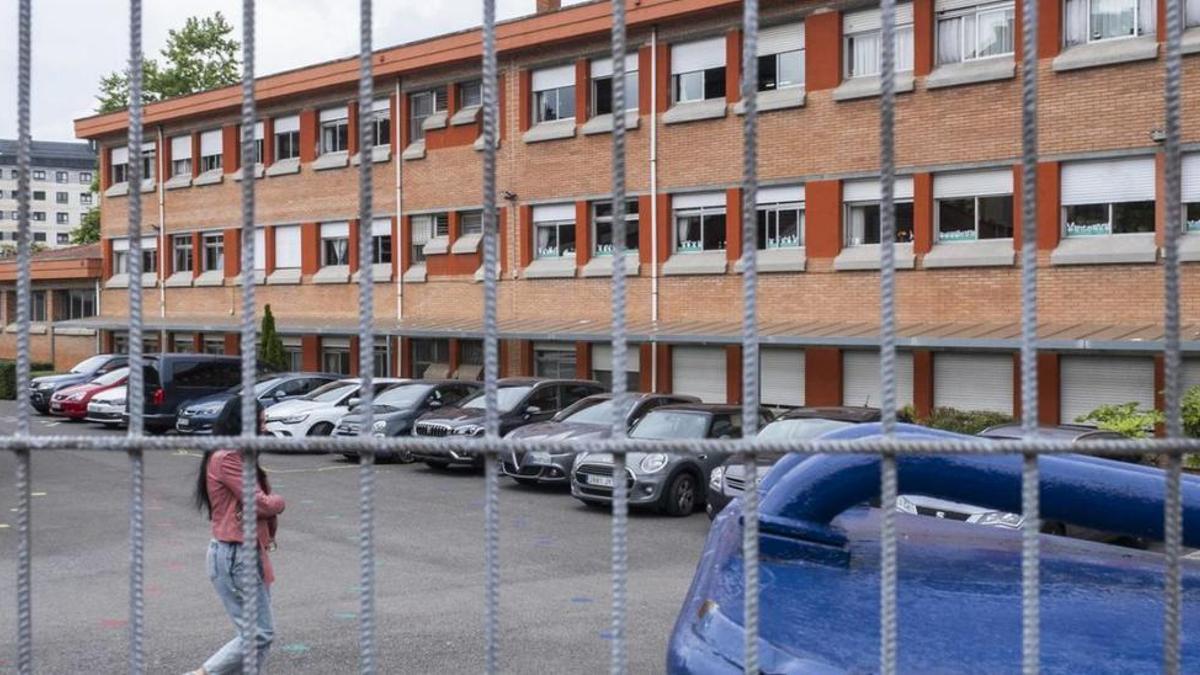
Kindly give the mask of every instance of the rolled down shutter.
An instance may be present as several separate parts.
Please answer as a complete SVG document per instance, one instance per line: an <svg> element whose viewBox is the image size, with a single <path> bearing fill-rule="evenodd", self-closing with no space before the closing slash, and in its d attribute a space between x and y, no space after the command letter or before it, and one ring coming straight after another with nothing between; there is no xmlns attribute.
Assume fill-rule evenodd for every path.
<svg viewBox="0 0 1200 675"><path fill-rule="evenodd" d="M934 181L934 195L937 199L993 195L1008 195L1013 193L1013 171L1007 168L1002 169L936 174Z"/></svg>
<svg viewBox="0 0 1200 675"><path fill-rule="evenodd" d="M1193 387L1200 386L1200 358L1183 359L1182 386L1184 392Z"/></svg>
<svg viewBox="0 0 1200 675"><path fill-rule="evenodd" d="M254 270L266 270L266 244L265 229L260 227L255 230L254 251Z"/></svg>
<svg viewBox="0 0 1200 675"><path fill-rule="evenodd" d="M387 218L383 218L381 219L374 219L372 222L372 236L390 236L392 231L391 226L391 220Z"/></svg>
<svg viewBox="0 0 1200 675"><path fill-rule="evenodd" d="M613 73L613 61L611 57L593 59L590 64L590 74L592 78L600 78L611 77ZM628 73L638 71L638 59L636 54L628 54L625 59L625 71Z"/></svg>
<svg viewBox="0 0 1200 675"><path fill-rule="evenodd" d="M1060 401L1061 419L1062 423L1074 423L1078 417L1085 415L1103 404L1119 404L1134 402L1145 408L1153 408L1155 400L1154 367L1152 358L1101 356L1063 356L1060 360L1061 397Z"/></svg>
<svg viewBox="0 0 1200 675"><path fill-rule="evenodd" d="M320 224L320 235L322 239L345 238L349 236L349 223L345 222L331 222Z"/></svg>
<svg viewBox="0 0 1200 675"><path fill-rule="evenodd" d="M843 355L843 404L849 406L880 406L882 398L880 363L879 353L872 351L845 351ZM895 366L897 406L902 407L912 403L913 395L913 364L911 354L906 352L897 352Z"/></svg>
<svg viewBox="0 0 1200 675"><path fill-rule="evenodd" d="M561 204L539 205L533 207L533 222L541 222L574 221L576 214L576 207L573 203Z"/></svg>
<svg viewBox="0 0 1200 675"><path fill-rule="evenodd" d="M843 182L843 199L845 203L881 201L881 184L879 180L870 179L868 180L851 180ZM911 176L897 176L894 185L894 199L898 201L903 200L911 200L913 196L913 180Z"/></svg>
<svg viewBox="0 0 1200 675"><path fill-rule="evenodd" d="M275 226L275 266L279 269L301 268L301 234L299 225L291 225L289 226Z"/></svg>
<svg viewBox="0 0 1200 675"><path fill-rule="evenodd" d="M1200 153L1193 153L1184 156L1182 166L1182 197L1184 202L1200 202Z"/></svg>
<svg viewBox="0 0 1200 675"><path fill-rule="evenodd" d="M774 406L803 406L805 402L805 354L802 349L786 348L762 348L760 352L760 401L763 405Z"/></svg>
<svg viewBox="0 0 1200 675"><path fill-rule="evenodd" d="M843 34L848 35L875 30L881 30L881 10L877 8L847 13L843 18ZM913 23L913 8L912 3L898 3L895 7L895 26L900 27Z"/></svg>
<svg viewBox="0 0 1200 675"><path fill-rule="evenodd" d="M805 202L805 185L796 185L794 186L775 186L761 187L757 193L757 204L763 204Z"/></svg>
<svg viewBox="0 0 1200 675"><path fill-rule="evenodd" d="M531 79L531 90L536 91L542 91L575 85L575 70L573 65L565 65L557 67L540 69L533 71Z"/></svg>
<svg viewBox="0 0 1200 675"><path fill-rule="evenodd" d="M274 132L278 134L298 132L300 125L298 115L291 115L275 119L274 124Z"/></svg>
<svg viewBox="0 0 1200 675"><path fill-rule="evenodd" d="M726 66L725 37L717 37L709 39L672 45L670 58L672 74L681 74Z"/></svg>
<svg viewBox="0 0 1200 675"><path fill-rule="evenodd" d="M338 107L324 109L319 112L319 121L323 123L328 122L337 121L348 118L348 106L340 106Z"/></svg>
<svg viewBox="0 0 1200 675"><path fill-rule="evenodd" d="M593 343L591 361L593 370L608 371L613 370L613 352L611 344L599 343ZM637 345L631 345L627 346L626 357L626 372L640 372L640 351Z"/></svg>
<svg viewBox="0 0 1200 675"><path fill-rule="evenodd" d="M804 24L801 22L763 28L759 32L757 47L757 56L780 54L805 49L805 39Z"/></svg>
<svg viewBox="0 0 1200 675"><path fill-rule="evenodd" d="M673 209L699 208L702 207L721 207L726 206L726 195L722 192L705 192L701 193L686 193L671 196Z"/></svg>
<svg viewBox="0 0 1200 675"><path fill-rule="evenodd" d="M1155 197L1155 168L1153 156L1136 158L1096 161L1086 161L1063 163L1061 175L1061 201L1063 205L1071 205L1139 201L1153 201Z"/></svg>
<svg viewBox="0 0 1200 675"><path fill-rule="evenodd" d="M672 391L677 394L693 395L708 403L727 403L726 378L726 362L724 349L711 347L675 346L672 350Z"/></svg>
<svg viewBox="0 0 1200 675"><path fill-rule="evenodd" d="M112 148L110 160L113 165L128 164L128 145L120 146Z"/></svg>
<svg viewBox="0 0 1200 675"><path fill-rule="evenodd" d="M968 354L938 353L933 357L934 373L934 407L949 407L961 410L998 412L1011 415L1013 411L1013 357L1007 354Z"/></svg>
<svg viewBox="0 0 1200 675"><path fill-rule="evenodd" d="M176 160L191 159L192 155L192 137L188 135L172 137L171 142L171 156L172 160Z"/></svg>

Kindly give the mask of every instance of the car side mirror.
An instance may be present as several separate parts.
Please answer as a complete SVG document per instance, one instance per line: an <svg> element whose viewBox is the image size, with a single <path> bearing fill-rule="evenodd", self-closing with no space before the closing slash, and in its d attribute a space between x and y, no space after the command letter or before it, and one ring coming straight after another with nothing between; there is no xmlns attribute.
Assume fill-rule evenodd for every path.
<svg viewBox="0 0 1200 675"><path fill-rule="evenodd" d="M440 400L432 400L428 402L427 407L430 409L437 409L441 408L443 404Z"/></svg>
<svg viewBox="0 0 1200 675"><path fill-rule="evenodd" d="M721 434L718 438L723 440L728 439L733 439L732 435L728 434Z"/></svg>
<svg viewBox="0 0 1200 675"><path fill-rule="evenodd" d="M274 400L279 401L284 399L288 395L282 389L278 389L273 392L271 396Z"/></svg>
<svg viewBox="0 0 1200 675"><path fill-rule="evenodd" d="M361 398L357 397L352 397L347 401L347 405L352 408L358 406L361 402Z"/></svg>
<svg viewBox="0 0 1200 675"><path fill-rule="evenodd" d="M535 415L541 413L542 409L538 406L534 405L530 405L525 408L525 413L526 417Z"/></svg>

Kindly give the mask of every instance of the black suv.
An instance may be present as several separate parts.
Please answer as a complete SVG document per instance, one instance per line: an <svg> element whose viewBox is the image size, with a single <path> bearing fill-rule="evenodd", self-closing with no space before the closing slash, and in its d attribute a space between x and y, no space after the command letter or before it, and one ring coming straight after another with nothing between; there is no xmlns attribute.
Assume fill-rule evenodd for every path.
<svg viewBox="0 0 1200 675"><path fill-rule="evenodd" d="M241 357L192 354L161 354L147 356L144 368L145 404L143 417L145 431L152 433L162 433L174 428L180 406L185 402L223 392L241 384ZM128 407L122 417L126 424L129 420Z"/></svg>
<svg viewBox="0 0 1200 675"><path fill-rule="evenodd" d="M73 367L70 372L33 378L30 384L30 401L33 408L41 414L48 414L51 395L55 392L66 387L89 382L97 377L127 365L127 355L102 354L87 358Z"/></svg>
<svg viewBox="0 0 1200 675"><path fill-rule="evenodd" d="M603 392L603 387L597 382L584 380L522 378L505 378L500 380L497 403L500 415L500 436L522 426L551 419L560 411L588 396ZM484 434L485 397L483 391L455 406L446 406L421 416L414 425L413 434L420 437L480 436ZM482 466L483 458L481 454L443 449L432 450L422 449L413 451L414 458L436 468L454 465Z"/></svg>

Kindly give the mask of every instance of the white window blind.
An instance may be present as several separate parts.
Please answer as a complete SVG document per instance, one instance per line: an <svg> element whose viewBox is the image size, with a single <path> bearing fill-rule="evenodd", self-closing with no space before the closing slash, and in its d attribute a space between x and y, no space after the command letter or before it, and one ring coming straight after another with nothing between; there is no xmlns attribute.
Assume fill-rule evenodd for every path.
<svg viewBox="0 0 1200 675"><path fill-rule="evenodd" d="M112 149L111 158L111 162L113 165L128 164L128 146L120 146Z"/></svg>
<svg viewBox="0 0 1200 675"><path fill-rule="evenodd" d="M993 411L1011 415L1013 411L1013 357L1007 354L960 354L939 352L933 357L934 373L934 407L950 407L962 410Z"/></svg>
<svg viewBox="0 0 1200 675"><path fill-rule="evenodd" d="M726 60L725 37L717 37L709 39L679 44L672 46L670 58L672 74L678 74L698 71L725 66Z"/></svg>
<svg viewBox="0 0 1200 675"><path fill-rule="evenodd" d="M371 108L372 112L390 112L390 99L386 98L376 99L372 102Z"/></svg>
<svg viewBox="0 0 1200 675"><path fill-rule="evenodd" d="M677 346L672 348L672 392L679 394L696 396L706 403L727 403L726 376L726 355L723 349L711 347Z"/></svg>
<svg viewBox="0 0 1200 675"><path fill-rule="evenodd" d="M220 130L210 130L202 133L200 139L200 153L202 157L206 156L219 155L222 153L222 142Z"/></svg>
<svg viewBox="0 0 1200 675"><path fill-rule="evenodd" d="M881 10L876 8L846 14L843 18L843 33L847 35L875 30L881 30ZM896 14L895 23L897 27L913 24L913 9L911 3L896 4L895 10Z"/></svg>
<svg viewBox="0 0 1200 675"><path fill-rule="evenodd" d="M287 133L299 131L300 124L298 115L292 115L274 119L274 129L275 133Z"/></svg>
<svg viewBox="0 0 1200 675"><path fill-rule="evenodd" d="M350 341L349 338L343 337L325 337L321 338L321 348L348 349L350 345Z"/></svg>
<svg viewBox="0 0 1200 675"><path fill-rule="evenodd" d="M390 219L385 218L381 219L376 219L372 221L372 236L383 236L391 234L391 223Z"/></svg>
<svg viewBox="0 0 1200 675"><path fill-rule="evenodd" d="M611 371L613 368L613 352L610 344L600 343L594 343L592 349L592 370ZM629 345L626 354L626 372L640 372L640 351L636 345Z"/></svg>
<svg viewBox="0 0 1200 675"><path fill-rule="evenodd" d="M805 48L805 39L804 24L801 22L763 28L759 32L757 51L758 56L778 54L799 50Z"/></svg>
<svg viewBox="0 0 1200 675"><path fill-rule="evenodd" d="M542 205L534 206L533 213L533 222L545 222L571 220L575 220L575 205L571 203L563 204Z"/></svg>
<svg viewBox="0 0 1200 675"><path fill-rule="evenodd" d="M935 12L942 12L972 8L977 6L981 7L998 3L989 2L978 0L936 0L935 5Z"/></svg>
<svg viewBox="0 0 1200 675"><path fill-rule="evenodd" d="M1184 202L1189 202L1200 201L1200 153L1184 155L1182 165L1182 196Z"/></svg>
<svg viewBox="0 0 1200 675"><path fill-rule="evenodd" d="M765 405L781 405L800 406L805 404L805 353L802 349L786 348L762 348L760 356L760 401Z"/></svg>
<svg viewBox="0 0 1200 675"><path fill-rule="evenodd" d="M112 251L129 251L129 241L126 237L122 239L112 239Z"/></svg>
<svg viewBox="0 0 1200 675"><path fill-rule="evenodd" d="M672 207L675 209L681 209L707 207L722 207L726 205L726 197L724 192L706 192L704 193L690 193L680 194L672 196Z"/></svg>
<svg viewBox="0 0 1200 675"><path fill-rule="evenodd" d="M1013 172L1009 168L991 170L937 174L934 178L934 196L939 199L961 197L971 197L985 195L998 195L1013 194Z"/></svg>
<svg viewBox="0 0 1200 675"><path fill-rule="evenodd" d="M254 140L262 140L264 137L264 123L260 121L255 124L254 131Z"/></svg>
<svg viewBox="0 0 1200 675"><path fill-rule="evenodd" d="M848 203L855 202L872 202L881 200L881 185L879 180L869 179L871 180L851 180L843 182L843 201ZM913 178L908 176L897 176L895 180L894 193L894 201L911 200L913 196Z"/></svg>
<svg viewBox="0 0 1200 675"><path fill-rule="evenodd" d="M190 135L172 137L171 142L171 156L172 160L192 159L192 139Z"/></svg>
<svg viewBox="0 0 1200 675"><path fill-rule="evenodd" d="M540 69L532 72L531 87L533 91L542 91L575 85L575 65L565 65L557 67Z"/></svg>
<svg viewBox="0 0 1200 675"><path fill-rule="evenodd" d="M275 226L275 267L281 269L297 268L301 267L301 229L299 225Z"/></svg>
<svg viewBox="0 0 1200 675"><path fill-rule="evenodd" d="M112 247L114 251L128 251L130 247L130 242L128 238L112 239ZM142 246L143 250L157 250L157 240L155 236L142 237Z"/></svg>
<svg viewBox="0 0 1200 675"><path fill-rule="evenodd" d="M848 350L843 353L843 404L849 406L864 406L879 407L882 401L880 359L879 353L874 351ZM901 407L911 404L913 399L913 363L912 354L908 352L897 352L895 361L896 393L896 404Z"/></svg>
<svg viewBox="0 0 1200 675"><path fill-rule="evenodd" d="M345 238L349 236L349 224L346 222L332 222L328 223L322 223L320 227L320 235L322 239L328 239Z"/></svg>
<svg viewBox="0 0 1200 675"><path fill-rule="evenodd" d="M254 238L254 270L265 270L266 266L266 244L265 229L260 227L255 229Z"/></svg>
<svg viewBox="0 0 1200 675"><path fill-rule="evenodd" d="M1087 161L1063 163L1061 177L1061 204L1066 205L1155 200L1155 165L1152 157L1099 161Z"/></svg>
<svg viewBox="0 0 1200 675"><path fill-rule="evenodd" d="M613 72L613 61L610 57L591 60L590 68L590 74L592 78L599 78L610 77ZM625 61L625 69L627 73L638 71L638 59L636 54L627 54Z"/></svg>
<svg viewBox="0 0 1200 675"><path fill-rule="evenodd" d="M802 184L795 186L782 186L760 187L757 193L757 204L763 204L782 203L801 202L805 201L805 188Z"/></svg>
<svg viewBox="0 0 1200 675"><path fill-rule="evenodd" d="M341 120L348 118L348 108L344 106L324 109L319 112L319 119L321 123Z"/></svg>

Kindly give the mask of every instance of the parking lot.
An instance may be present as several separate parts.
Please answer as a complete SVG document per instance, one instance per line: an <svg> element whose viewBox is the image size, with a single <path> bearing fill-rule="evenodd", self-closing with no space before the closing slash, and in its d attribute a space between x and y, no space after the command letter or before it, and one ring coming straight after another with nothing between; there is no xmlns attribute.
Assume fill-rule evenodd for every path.
<svg viewBox="0 0 1200 675"><path fill-rule="evenodd" d="M483 669L483 481L477 473L432 471L421 465L387 465L378 468L376 500L377 645L380 672L477 672ZM67 451L36 454L33 460L35 670L45 673L117 672L126 668L128 595L128 460L123 454ZM610 519L604 511L588 509L562 492L521 488L505 479L501 485L501 666L505 672L594 672L607 668L610 588ZM272 455L262 459L276 490L288 500L273 558L278 579L273 589L277 633L271 668L274 672L328 673L352 671L357 654L358 564L358 465L336 457ZM153 453L146 460L146 670L169 673L193 669L233 633L204 571L208 524L190 504L198 453ZM668 635L695 568L709 523L702 512L681 520L634 513L630 526L629 628L631 672L661 672ZM0 456L0 595L8 608L15 595L16 518L15 459L4 452ZM14 611L0 611L0 673L14 670ZM33 426L36 434L124 433L38 417ZM14 428L13 402L0 402L0 430Z"/></svg>

